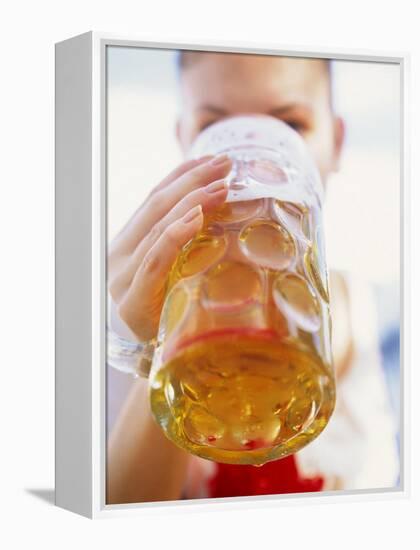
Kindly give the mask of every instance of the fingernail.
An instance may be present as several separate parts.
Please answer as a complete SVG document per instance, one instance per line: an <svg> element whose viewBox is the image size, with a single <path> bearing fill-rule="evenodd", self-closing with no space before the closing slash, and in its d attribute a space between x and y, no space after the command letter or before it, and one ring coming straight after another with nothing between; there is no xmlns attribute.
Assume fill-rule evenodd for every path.
<svg viewBox="0 0 420 550"><path fill-rule="evenodd" d="M182 218L184 223L188 223L192 221L200 215L202 211L202 209L201 205L197 205L185 214L183 218Z"/></svg>
<svg viewBox="0 0 420 550"><path fill-rule="evenodd" d="M197 165L203 163L203 162L207 162L214 158L213 155L205 155L200 157L194 160Z"/></svg>
<svg viewBox="0 0 420 550"><path fill-rule="evenodd" d="M210 161L209 164L212 166L217 166L225 163L229 160L230 160L228 155L226 154L221 154L223 155L217 156Z"/></svg>
<svg viewBox="0 0 420 550"><path fill-rule="evenodd" d="M211 194L219 192L225 189L226 189L226 184L225 180L219 180L210 184L205 187L205 192L209 194Z"/></svg>

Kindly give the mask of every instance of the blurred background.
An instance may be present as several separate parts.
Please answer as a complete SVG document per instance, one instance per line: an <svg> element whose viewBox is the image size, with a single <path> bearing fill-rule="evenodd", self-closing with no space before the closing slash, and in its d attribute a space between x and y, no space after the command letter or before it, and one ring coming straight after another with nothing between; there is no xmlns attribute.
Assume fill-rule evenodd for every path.
<svg viewBox="0 0 420 550"><path fill-rule="evenodd" d="M399 321L400 243L400 70L398 65L366 62L333 61L334 102L336 110L346 121L346 138L340 171L330 179L324 213L328 262L330 268L345 270L370 283L375 291L384 371L396 420L399 424L399 357L400 325ZM175 123L179 105L177 83L176 52L168 50L115 47L108 47L108 157L108 238L112 239L155 185L183 159L175 137Z"/></svg>

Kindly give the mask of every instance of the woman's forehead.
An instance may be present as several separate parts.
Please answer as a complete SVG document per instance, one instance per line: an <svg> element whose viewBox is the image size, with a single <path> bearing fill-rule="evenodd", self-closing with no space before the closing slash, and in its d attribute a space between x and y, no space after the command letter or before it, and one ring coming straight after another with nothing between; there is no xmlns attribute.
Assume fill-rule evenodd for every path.
<svg viewBox="0 0 420 550"><path fill-rule="evenodd" d="M187 52L189 56L183 67L181 64L183 94L186 100L194 105L210 101L217 106L232 106L241 103L260 103L296 100L312 101L324 95L328 96L329 82L329 73L328 66L325 60L287 57L201 52Z"/></svg>
<svg viewBox="0 0 420 550"><path fill-rule="evenodd" d="M210 72L214 74L218 73L222 74L227 71L255 73L279 73L285 76L290 73L296 73L309 74L313 77L317 75L325 77L329 75L329 60L325 59L293 57L270 55L242 54L211 52L185 51L180 53L179 62L180 74L188 74L193 69L198 73Z"/></svg>

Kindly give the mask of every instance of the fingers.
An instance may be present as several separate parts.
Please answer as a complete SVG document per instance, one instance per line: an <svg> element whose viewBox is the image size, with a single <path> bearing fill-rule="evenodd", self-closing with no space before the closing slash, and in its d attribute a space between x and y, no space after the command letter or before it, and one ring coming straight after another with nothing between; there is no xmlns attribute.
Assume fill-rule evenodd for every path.
<svg viewBox="0 0 420 550"><path fill-rule="evenodd" d="M177 202L183 198L188 193L198 188L209 184L226 176L230 170L232 162L228 155L224 154L219 156L210 158L210 160L200 164L191 170L186 172L180 177L173 181L164 189L157 193L158 197L165 201L168 210Z"/></svg>
<svg viewBox="0 0 420 550"><path fill-rule="evenodd" d="M169 173L148 195L145 202L148 202L152 196L158 191L165 188L173 181L180 177L188 171L204 162L208 162L212 157L210 154L196 159L188 160L182 163ZM120 247L122 242L129 240L130 232L136 222L136 220L141 214L144 204L142 204L134 213L120 233L114 240L113 246Z"/></svg>
<svg viewBox="0 0 420 550"><path fill-rule="evenodd" d="M168 226L185 215L190 210L196 206L201 205L204 215L222 205L226 199L228 191L227 183L223 180L219 180L204 187L191 192L173 207L163 219L157 223L149 233L139 244L136 249L130 257L127 273L127 277L132 277L149 249L153 246Z"/></svg>
<svg viewBox="0 0 420 550"><path fill-rule="evenodd" d="M130 253L136 248L138 244L147 234L153 226L157 223L180 201L190 192L207 185L226 176L230 170L231 166L231 161L227 155L223 155L206 162L202 162L196 166L185 172L179 177L167 184L162 188L151 195L149 199L130 221L122 236L124 240L124 252Z"/></svg>
<svg viewBox="0 0 420 550"><path fill-rule="evenodd" d="M180 177L185 173L195 167L205 162L209 161L213 158L210 154L196 159L188 160L184 162L176 168L166 177L153 189L149 195L149 197L166 187L171 183Z"/></svg>
<svg viewBox="0 0 420 550"><path fill-rule="evenodd" d="M182 199L164 218L154 225L152 229L138 245L134 252L121 258L124 267L120 270L116 270L116 263L114 259L114 274L110 289L114 299L119 299L130 285L135 274L141 263L148 252L164 232L167 227L182 217L195 206L201 205L203 213L207 213L223 204L227 197L228 189L226 182L223 179L210 184L206 187L195 190Z"/></svg>
<svg viewBox="0 0 420 550"><path fill-rule="evenodd" d="M135 212L128 221L125 226L120 232L114 240L112 244L112 249L117 248L122 252L124 250L129 252L130 246L133 248L132 241L136 239L133 229L135 229L136 221L142 214L144 204L148 202L155 193L165 188L171 183L193 168L205 162L207 162L213 158L210 154L196 159L188 160L182 163L171 172L150 192L145 201Z"/></svg>
<svg viewBox="0 0 420 550"><path fill-rule="evenodd" d="M169 272L181 249L189 240L195 236L202 226L203 222L203 216L201 204L191 209L181 218L167 226L161 235L144 257L134 276L131 284L120 304L118 313L123 320L137 334L141 333L144 339L152 338L156 333L157 326L164 298L165 286Z"/></svg>
<svg viewBox="0 0 420 550"><path fill-rule="evenodd" d="M154 337L158 326L168 274L180 250L201 229L203 222L203 214L222 205L227 195L227 187L223 181L231 169L231 160L226 155L219 157L205 157L196 161L188 161L169 174L150 195L143 207L139 209L108 249L108 285L110 293L117 306L119 316L138 337L142 340Z"/></svg>

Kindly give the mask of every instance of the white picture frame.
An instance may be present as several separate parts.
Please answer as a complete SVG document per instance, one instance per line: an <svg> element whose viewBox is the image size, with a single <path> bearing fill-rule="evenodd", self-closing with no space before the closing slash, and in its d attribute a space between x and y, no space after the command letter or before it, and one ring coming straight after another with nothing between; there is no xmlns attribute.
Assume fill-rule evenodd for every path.
<svg viewBox="0 0 420 550"><path fill-rule="evenodd" d="M334 500L399 498L408 494L409 488L406 413L408 409L408 392L409 366L404 351L407 347L406 325L409 313L407 307L408 276L406 267L407 247L404 228L407 222L409 194L408 167L407 85L409 58L407 54L333 50L313 48L310 52L305 48L267 44L225 43L188 44L147 41L101 33L90 32L56 44L56 421L56 505L91 518L143 513L158 513L164 507L179 512L191 507L208 509L209 500L111 505L105 504L106 416L105 389L106 337L106 126L105 96L106 92L106 51L109 46L220 51L393 63L400 65L401 85L401 363L401 469L400 486L394 489L300 495L282 495L266 497L244 497L217 499L209 504L213 507L222 507L298 505L301 499L317 502L321 497Z"/></svg>

